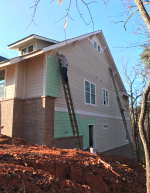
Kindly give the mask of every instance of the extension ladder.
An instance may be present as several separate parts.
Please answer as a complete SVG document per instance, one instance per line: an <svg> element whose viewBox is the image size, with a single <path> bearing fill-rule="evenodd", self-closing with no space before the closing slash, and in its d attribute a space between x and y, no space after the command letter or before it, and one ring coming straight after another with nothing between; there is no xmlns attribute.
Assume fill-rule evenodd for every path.
<svg viewBox="0 0 150 193"><path fill-rule="evenodd" d="M109 68L109 69L111 76L112 80L115 90L117 100L120 111L124 125L128 140L131 147L132 152L134 156L133 149L130 137L127 127L127 123L125 117L122 106L118 92L116 84L113 73L111 68Z"/></svg>
<svg viewBox="0 0 150 193"><path fill-rule="evenodd" d="M68 110L70 121L71 125L74 138L75 146L77 149L81 149L81 147L79 135L79 131L77 122L74 108L72 99L70 90L69 83L65 83L63 77L61 69L61 65L59 62L60 66L60 73L63 86L65 96L66 100L66 102ZM77 136L74 135L78 134L77 135Z"/></svg>

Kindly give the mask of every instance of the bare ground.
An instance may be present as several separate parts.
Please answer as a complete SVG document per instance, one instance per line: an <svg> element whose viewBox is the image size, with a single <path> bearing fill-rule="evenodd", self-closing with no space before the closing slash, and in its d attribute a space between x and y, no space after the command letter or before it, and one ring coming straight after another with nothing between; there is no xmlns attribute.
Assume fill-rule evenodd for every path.
<svg viewBox="0 0 150 193"><path fill-rule="evenodd" d="M86 152L74 150L60 149L53 147L35 145L23 140L9 137L4 135L0 135L0 192L13 193L13 192L32 193L54 192L67 193L146 193L146 186L145 171L142 165L135 161L121 156L113 156L109 157L103 154L96 155Z"/></svg>

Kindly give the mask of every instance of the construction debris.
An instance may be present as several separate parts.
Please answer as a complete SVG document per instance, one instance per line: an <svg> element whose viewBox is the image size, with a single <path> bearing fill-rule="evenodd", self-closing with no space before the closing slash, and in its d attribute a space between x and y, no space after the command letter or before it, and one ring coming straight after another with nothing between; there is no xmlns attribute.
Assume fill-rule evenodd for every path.
<svg viewBox="0 0 150 193"><path fill-rule="evenodd" d="M41 193L45 192L76 193L146 193L146 187L145 170L141 164L130 159L119 156L113 156L111 157L94 155L88 152L74 150L60 149L53 147L35 145L23 140L2 135L0 135L0 192L4 192L11 193L15 192L24 193Z"/></svg>

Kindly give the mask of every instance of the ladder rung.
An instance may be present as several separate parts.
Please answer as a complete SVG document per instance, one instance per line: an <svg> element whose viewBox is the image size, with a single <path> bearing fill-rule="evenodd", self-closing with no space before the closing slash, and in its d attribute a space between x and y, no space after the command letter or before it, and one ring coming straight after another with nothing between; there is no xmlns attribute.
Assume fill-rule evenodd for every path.
<svg viewBox="0 0 150 193"><path fill-rule="evenodd" d="M79 138L79 132L77 122L75 113L74 108L73 102L72 99L70 90L69 85L69 83L65 83L63 78L61 69L60 68L60 73L61 77L64 90L65 98L66 98L66 102L69 114L70 120L71 125L74 138L75 137L77 137L78 141L79 142L75 142L76 148L78 148L77 145L78 143L79 147L80 150L81 146Z"/></svg>

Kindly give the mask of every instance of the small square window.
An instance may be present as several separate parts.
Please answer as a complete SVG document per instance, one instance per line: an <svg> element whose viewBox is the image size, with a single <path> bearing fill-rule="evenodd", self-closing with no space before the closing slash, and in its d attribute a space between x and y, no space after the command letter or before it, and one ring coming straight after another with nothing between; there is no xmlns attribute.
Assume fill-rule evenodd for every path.
<svg viewBox="0 0 150 193"><path fill-rule="evenodd" d="M108 125L106 124L104 124L103 127L103 129L108 129Z"/></svg>
<svg viewBox="0 0 150 193"><path fill-rule="evenodd" d="M33 45L32 45L28 47L28 53L32 52L33 50Z"/></svg>
<svg viewBox="0 0 150 193"><path fill-rule="evenodd" d="M98 46L98 50L100 53L100 46Z"/></svg>
<svg viewBox="0 0 150 193"><path fill-rule="evenodd" d="M23 48L22 51L22 55L26 54L26 48Z"/></svg>
<svg viewBox="0 0 150 193"><path fill-rule="evenodd" d="M94 41L94 48L97 48L97 45Z"/></svg>

